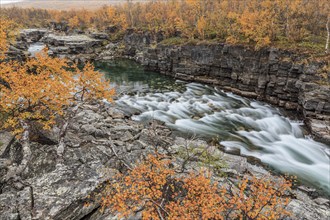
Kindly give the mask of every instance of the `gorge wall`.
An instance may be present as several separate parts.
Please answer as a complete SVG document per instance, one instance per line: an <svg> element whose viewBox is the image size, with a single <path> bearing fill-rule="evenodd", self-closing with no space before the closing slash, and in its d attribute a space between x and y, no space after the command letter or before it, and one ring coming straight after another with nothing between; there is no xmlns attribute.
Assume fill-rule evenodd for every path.
<svg viewBox="0 0 330 220"><path fill-rule="evenodd" d="M104 60L122 57L133 59L140 63L148 70L159 72L180 79L211 84L227 91L266 102L302 114L303 118L313 134L322 141L330 143L330 80L329 61L311 61L308 54L303 55L289 51L273 48L266 48L257 51L250 47L239 45L231 45L220 43L208 43L176 45L170 44L163 44L164 37L162 33L154 34L147 32L137 32L129 29L123 37L115 42L110 41L112 33L98 33L70 34L33 29L22 32L18 44L26 46L34 42L42 42L48 46L50 54L68 58L76 61L97 60Z"/></svg>
<svg viewBox="0 0 330 220"><path fill-rule="evenodd" d="M145 34L131 33L125 36L121 45L122 51L121 56L133 58L142 64L146 69L162 73L180 79L211 84L225 90L244 96L267 102L284 108L290 110L297 110L297 112L302 113L306 123L310 127L313 134L327 142L330 142L330 90L329 86L330 80L329 63L318 61L307 61L308 55L301 55L288 51L271 48L262 49L258 51L244 46L223 44L219 43L215 44L181 45L165 45L157 42L161 41L162 37ZM323 72L329 77L327 79L319 75ZM116 50L113 44L108 51Z"/></svg>

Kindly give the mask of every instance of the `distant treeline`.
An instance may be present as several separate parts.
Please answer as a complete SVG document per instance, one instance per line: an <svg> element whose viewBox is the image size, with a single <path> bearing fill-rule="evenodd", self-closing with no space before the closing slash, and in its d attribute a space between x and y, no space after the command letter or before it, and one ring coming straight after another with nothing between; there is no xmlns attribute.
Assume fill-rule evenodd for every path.
<svg viewBox="0 0 330 220"><path fill-rule="evenodd" d="M123 4L112 6L105 6L99 9L91 11L85 10L76 10L64 11L33 9L7 8L1 9L1 13L23 26L46 26L52 21L60 22L66 21L72 29L92 29L103 30L110 26L116 25L121 31L131 28L141 30L148 30L154 32L163 31L167 37L178 36L182 38L193 39L226 41L232 43L246 43L261 47L273 44L319 50L324 50L329 32L330 8L329 0L181 0L153 1L146 3L133 3L129 0Z"/></svg>

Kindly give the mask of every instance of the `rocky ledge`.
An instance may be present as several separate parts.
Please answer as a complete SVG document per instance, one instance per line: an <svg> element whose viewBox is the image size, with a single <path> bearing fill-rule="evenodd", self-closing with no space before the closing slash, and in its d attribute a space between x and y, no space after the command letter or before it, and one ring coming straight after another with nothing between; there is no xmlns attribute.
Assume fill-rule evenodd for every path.
<svg viewBox="0 0 330 220"><path fill-rule="evenodd" d="M55 56L64 57L77 61L84 62L95 59L95 55L101 51L102 41L82 34L66 36L59 35L53 34L49 34L45 36L39 41L44 43L48 46L50 54Z"/></svg>
<svg viewBox="0 0 330 220"><path fill-rule="evenodd" d="M7 220L30 219L52 219L56 220L71 219L97 220L106 219L117 219L115 215L106 211L101 213L97 199L90 199L90 195L99 195L106 181L120 170L125 169L123 162L134 163L155 149L151 146L158 146L162 152L176 156L181 146L188 144L195 148L207 148L212 150L212 155L218 157L220 162L226 165L220 169L227 177L219 177L228 184L232 184L236 178L244 175L267 176L271 178L277 178L261 167L248 162L247 158L223 153L215 146L209 146L205 141L189 140L174 136L170 130L156 121L151 124L143 124L135 122L130 119L131 115L125 115L121 110L111 106L85 105L80 109L70 125L65 141L67 145L63 164L56 163L56 142L48 140L56 140L57 130L43 134L43 144L34 141L32 148L33 155L31 161L23 175L23 181L19 183L1 183L0 200L0 217ZM293 211L292 219L327 219L330 214L330 203L328 199L319 197L313 190L302 186L292 192L292 200L286 209ZM0 174L6 172L2 165L10 160L20 164L22 151L21 147L9 133L3 132L0 135ZM188 169L194 169L198 166L192 162ZM140 215L132 216L132 219L140 219ZM90 206L84 206L85 202L89 202Z"/></svg>

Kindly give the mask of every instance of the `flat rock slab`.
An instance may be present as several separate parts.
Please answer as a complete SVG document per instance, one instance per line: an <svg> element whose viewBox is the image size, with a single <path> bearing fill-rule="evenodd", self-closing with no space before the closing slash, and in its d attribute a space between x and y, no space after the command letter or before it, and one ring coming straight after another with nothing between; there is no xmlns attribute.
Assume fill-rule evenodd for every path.
<svg viewBox="0 0 330 220"><path fill-rule="evenodd" d="M95 42L100 42L100 40L97 40L90 37L86 35L68 35L70 36L61 35L49 34L42 39L43 42L48 43L55 43L57 42L62 43L66 45L71 44L77 44Z"/></svg>

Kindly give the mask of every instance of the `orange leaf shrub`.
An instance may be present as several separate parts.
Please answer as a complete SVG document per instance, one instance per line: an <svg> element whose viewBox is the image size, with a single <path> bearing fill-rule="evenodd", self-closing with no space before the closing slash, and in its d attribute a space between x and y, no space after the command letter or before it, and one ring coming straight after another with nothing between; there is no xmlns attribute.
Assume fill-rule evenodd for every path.
<svg viewBox="0 0 330 220"><path fill-rule="evenodd" d="M0 115L5 116L0 125L1 129L9 129L15 134L19 134L23 132L20 121L28 122L36 122L41 125L45 129L50 129L55 123L57 117L63 116L64 110L67 106L76 104L77 101L87 102L93 100L106 99L111 102L115 91L110 86L110 82L104 79L103 75L99 72L95 71L93 65L87 63L81 71L76 65L71 65L69 61L64 59L48 57L46 50L32 58L23 63L19 63L14 61L0 62ZM5 48L7 43L3 37L0 46ZM0 34L2 33L0 28Z"/></svg>
<svg viewBox="0 0 330 220"><path fill-rule="evenodd" d="M101 202L102 208L109 208L113 213L118 213L120 217L127 217L133 215L138 212L142 212L142 219L168 219L170 220L181 219L278 219L291 214L284 209L290 200L285 197L286 192L290 190L291 182L283 179L277 180L250 178L244 178L237 187L233 187L227 188L219 186L219 182L212 180L210 173L205 172L195 173L190 173L189 176L176 174L171 161L163 155L149 155L146 160L124 174L119 174L112 180L108 184Z"/></svg>

